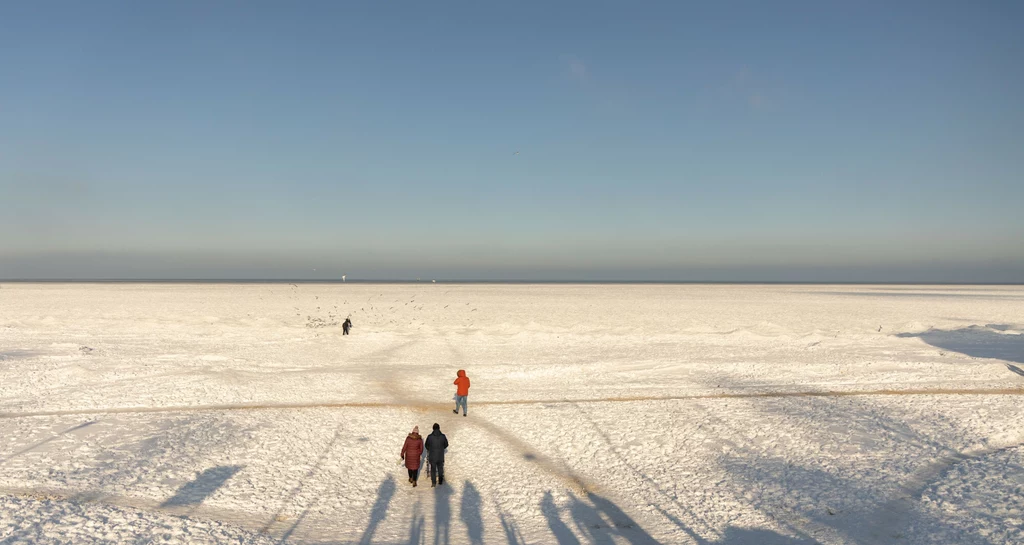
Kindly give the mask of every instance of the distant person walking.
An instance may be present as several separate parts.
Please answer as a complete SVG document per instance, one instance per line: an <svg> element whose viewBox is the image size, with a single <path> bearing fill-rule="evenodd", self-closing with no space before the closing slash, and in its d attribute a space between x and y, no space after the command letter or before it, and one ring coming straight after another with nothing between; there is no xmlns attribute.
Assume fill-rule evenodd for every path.
<svg viewBox="0 0 1024 545"><path fill-rule="evenodd" d="M413 487L417 486L418 475L420 467L421 458L424 448L423 440L419 434L418 426L416 426L406 438L401 452L401 456L408 471L409 481Z"/></svg>
<svg viewBox="0 0 1024 545"><path fill-rule="evenodd" d="M425 439L425 447L428 453L427 459L429 466L429 472L431 480L431 487L444 484L444 467L445 451L449 444L445 435L440 431L440 427L438 423L434 423L432 433Z"/></svg>
<svg viewBox="0 0 1024 545"><path fill-rule="evenodd" d="M461 404L463 411L463 417L467 416L467 399L470 386L470 380L463 369L457 372L457 377L453 384L457 386L457 390L455 399L456 405L453 413L458 414L459 407Z"/></svg>
<svg viewBox="0 0 1024 545"><path fill-rule="evenodd" d="M343 335L349 335L350 330L352 326L352 321L348 318L346 318L342 325L343 331Z"/></svg>

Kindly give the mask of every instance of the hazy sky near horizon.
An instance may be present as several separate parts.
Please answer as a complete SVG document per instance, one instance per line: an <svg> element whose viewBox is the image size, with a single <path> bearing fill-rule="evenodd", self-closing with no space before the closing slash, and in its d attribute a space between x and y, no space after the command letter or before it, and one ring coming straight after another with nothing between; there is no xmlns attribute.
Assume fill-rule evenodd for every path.
<svg viewBox="0 0 1024 545"><path fill-rule="evenodd" d="M1024 6L1022 2L590 2L39 2L0 3L0 278L337 278L448 278L566 279L1024 281Z"/></svg>

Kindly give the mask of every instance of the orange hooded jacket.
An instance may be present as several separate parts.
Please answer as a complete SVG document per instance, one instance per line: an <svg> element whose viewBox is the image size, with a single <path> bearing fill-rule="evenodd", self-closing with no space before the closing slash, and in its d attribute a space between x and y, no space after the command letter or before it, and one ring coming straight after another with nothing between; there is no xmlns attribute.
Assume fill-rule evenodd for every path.
<svg viewBox="0 0 1024 545"><path fill-rule="evenodd" d="M470 379L466 375L465 370L459 370L457 373L457 379L452 383L457 386L457 390L456 395L461 396L467 396L470 385Z"/></svg>

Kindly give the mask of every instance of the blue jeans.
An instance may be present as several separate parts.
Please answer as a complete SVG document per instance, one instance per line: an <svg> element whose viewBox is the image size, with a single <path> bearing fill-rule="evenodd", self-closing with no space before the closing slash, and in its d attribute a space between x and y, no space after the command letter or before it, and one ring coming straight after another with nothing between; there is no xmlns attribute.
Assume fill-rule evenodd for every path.
<svg viewBox="0 0 1024 545"><path fill-rule="evenodd" d="M455 411L457 414L460 404L461 404L463 411L464 416L467 412L467 396L460 396L456 395L455 400L456 402Z"/></svg>

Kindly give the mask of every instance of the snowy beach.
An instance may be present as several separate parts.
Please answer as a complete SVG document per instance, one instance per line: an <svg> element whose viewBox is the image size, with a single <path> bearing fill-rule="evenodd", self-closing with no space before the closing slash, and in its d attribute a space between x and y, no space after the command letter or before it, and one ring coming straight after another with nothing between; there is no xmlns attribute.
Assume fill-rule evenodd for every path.
<svg viewBox="0 0 1024 545"><path fill-rule="evenodd" d="M0 543L365 543L524 544L1021 543L1024 536L1024 286L404 284L0 284L0 288L0 533ZM446 484L433 490L425 477L412 489L398 460L402 442L414 425L426 431L436 421L449 438ZM462 368L472 378L467 417L452 414L455 373ZM340 323L350 316L353 334L342 337Z"/></svg>

